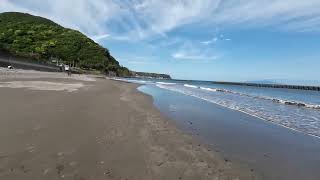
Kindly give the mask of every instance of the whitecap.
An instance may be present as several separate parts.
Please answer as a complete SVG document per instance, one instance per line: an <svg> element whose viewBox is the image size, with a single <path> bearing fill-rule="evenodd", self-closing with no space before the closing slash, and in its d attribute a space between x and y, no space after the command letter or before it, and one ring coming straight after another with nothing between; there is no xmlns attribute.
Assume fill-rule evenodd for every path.
<svg viewBox="0 0 320 180"><path fill-rule="evenodd" d="M175 85L176 83L162 82L156 82L156 84L169 85Z"/></svg>
<svg viewBox="0 0 320 180"><path fill-rule="evenodd" d="M199 88L199 87L194 85L184 84L185 87L194 88Z"/></svg>
<svg viewBox="0 0 320 180"><path fill-rule="evenodd" d="M214 88L200 87L200 88L200 89L208 91L216 92L218 90Z"/></svg>

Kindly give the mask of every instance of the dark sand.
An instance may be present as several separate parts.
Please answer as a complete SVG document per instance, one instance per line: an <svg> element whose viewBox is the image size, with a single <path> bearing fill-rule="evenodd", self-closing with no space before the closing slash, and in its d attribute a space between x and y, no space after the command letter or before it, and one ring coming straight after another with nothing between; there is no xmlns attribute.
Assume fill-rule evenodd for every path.
<svg viewBox="0 0 320 180"><path fill-rule="evenodd" d="M17 180L70 179L74 180L125 179L147 180L160 179L182 179L199 180L203 179L220 180L241 180L260 179L251 170L243 165L232 163L217 153L201 145L190 136L178 130L173 122L165 118L152 104L152 98L136 91L137 85L100 79L94 82L74 80L65 78L53 79L9 79L3 78L0 82L0 180ZM83 84L83 87L71 87L73 83ZM28 83L33 84L32 90L25 87ZM11 82L15 80L21 81L3 85L3 82ZM60 87L66 83L70 85L64 89ZM60 82L56 85L59 89L55 89L54 82ZM50 86L50 90L46 90L45 86ZM53 84L43 83L49 81Z"/></svg>

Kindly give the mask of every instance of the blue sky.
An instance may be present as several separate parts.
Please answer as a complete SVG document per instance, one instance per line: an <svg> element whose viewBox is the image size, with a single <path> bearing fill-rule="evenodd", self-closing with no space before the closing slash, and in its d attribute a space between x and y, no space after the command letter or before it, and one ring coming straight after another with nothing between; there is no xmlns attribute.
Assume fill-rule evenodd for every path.
<svg viewBox="0 0 320 180"><path fill-rule="evenodd" d="M270 79L278 79L291 81L296 80L319 80L320 74L320 0L230 0L123 0L119 1L111 0L80 0L76 1L54 0L0 0L0 12L9 11L19 11L47 17L62 25L79 30L110 50L117 60L123 65L135 71L157 72L170 74L173 78L188 79L234 81L246 81Z"/></svg>

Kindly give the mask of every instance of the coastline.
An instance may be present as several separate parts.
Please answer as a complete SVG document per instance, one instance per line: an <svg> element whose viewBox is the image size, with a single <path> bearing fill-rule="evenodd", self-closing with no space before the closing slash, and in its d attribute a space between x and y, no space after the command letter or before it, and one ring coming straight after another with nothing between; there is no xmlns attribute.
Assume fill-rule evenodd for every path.
<svg viewBox="0 0 320 180"><path fill-rule="evenodd" d="M154 103L159 110L175 121L179 128L193 135L198 139L210 145L214 151L218 151L226 157L229 157L231 161L240 162L254 168L254 171L261 175L263 179L282 180L288 179L293 180L306 179L315 180L319 179L320 175L318 169L320 153L320 142L318 138L285 128L269 122L261 120L253 116L196 98L172 91L160 89L151 85L140 86L139 90L151 95L154 97Z"/></svg>
<svg viewBox="0 0 320 180"><path fill-rule="evenodd" d="M6 83L6 87L0 87L1 98L0 107L1 118L0 125L1 130L0 143L2 148L0 152L0 177L6 179L53 179L60 178L81 180L92 179L191 179L237 179L241 180L260 179L258 175L249 168L244 165L232 162L218 153L199 143L194 137L179 130L173 122L162 114L153 104L152 97L138 91L136 84L107 80L97 79L93 82L94 77L76 77L68 78L58 73L41 73L40 77L37 72L28 78L24 71L19 71L21 75L8 78L1 78L1 84ZM69 85L82 84L83 86L75 87ZM49 86L43 82L52 82ZM64 89L56 87L66 86Z"/></svg>

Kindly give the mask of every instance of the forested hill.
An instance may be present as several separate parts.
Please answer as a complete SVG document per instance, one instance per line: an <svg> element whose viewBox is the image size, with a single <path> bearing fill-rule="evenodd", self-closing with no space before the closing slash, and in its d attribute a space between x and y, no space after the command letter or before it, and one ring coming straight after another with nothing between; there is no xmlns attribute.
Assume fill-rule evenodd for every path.
<svg viewBox="0 0 320 180"><path fill-rule="evenodd" d="M65 28L48 19L23 13L13 12L7 12L5 13L0 13L0 50L8 52L13 55L33 59L40 61L50 61L53 59L59 60L63 63L73 64L77 67L84 69L98 70L102 72L113 72L120 76L126 76L130 74L130 71L126 68L120 66L118 61L110 55L109 51L93 41L80 32L72 29Z"/></svg>

